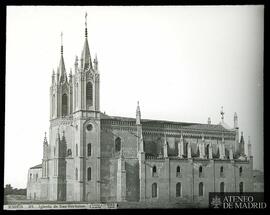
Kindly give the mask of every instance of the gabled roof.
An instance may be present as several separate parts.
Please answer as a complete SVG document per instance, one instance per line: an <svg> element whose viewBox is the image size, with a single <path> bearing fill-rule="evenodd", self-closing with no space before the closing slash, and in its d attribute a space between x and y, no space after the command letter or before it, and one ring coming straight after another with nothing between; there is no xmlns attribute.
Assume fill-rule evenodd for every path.
<svg viewBox="0 0 270 215"><path fill-rule="evenodd" d="M163 120L142 119L141 119L141 124L146 126L151 124L160 125L168 124L173 125L178 125L184 128L203 130L212 130L221 131L234 130L224 123L216 124L207 124L195 123L183 122L179 122ZM135 123L136 119L134 118L127 117L111 116L101 113L101 120L104 119L104 120L109 119L117 121L125 121L123 122L134 121Z"/></svg>
<svg viewBox="0 0 270 215"><path fill-rule="evenodd" d="M40 164L35 166L34 166L29 169L37 169L42 168L42 164Z"/></svg>

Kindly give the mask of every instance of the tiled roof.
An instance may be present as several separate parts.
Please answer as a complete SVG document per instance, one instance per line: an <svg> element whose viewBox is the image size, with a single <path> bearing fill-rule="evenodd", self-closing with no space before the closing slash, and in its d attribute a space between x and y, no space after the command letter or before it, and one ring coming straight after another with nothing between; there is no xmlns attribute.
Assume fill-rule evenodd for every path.
<svg viewBox="0 0 270 215"><path fill-rule="evenodd" d="M35 166L34 166L29 169L37 169L42 168L42 164L40 164Z"/></svg>
<svg viewBox="0 0 270 215"><path fill-rule="evenodd" d="M223 126L223 124L222 123L216 124L207 124L195 123L183 122L179 122L163 120L141 119L141 123L146 126L149 124L154 125L152 124L159 125L165 125L163 124L172 125L178 125L184 128L196 129L209 130L216 130L220 131L224 130L224 131L228 130L232 130L234 129L229 129L229 126ZM113 116L109 116L105 114L101 114L101 119L105 119L103 120L109 119L119 121L125 121L123 122L134 121L135 123L136 119L135 118L125 117Z"/></svg>

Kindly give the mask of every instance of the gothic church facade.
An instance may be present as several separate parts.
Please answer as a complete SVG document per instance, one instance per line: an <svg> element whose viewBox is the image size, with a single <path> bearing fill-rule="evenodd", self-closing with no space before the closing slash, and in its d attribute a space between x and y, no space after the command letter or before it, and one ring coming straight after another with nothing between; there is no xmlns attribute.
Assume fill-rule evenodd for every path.
<svg viewBox="0 0 270 215"><path fill-rule="evenodd" d="M149 201L178 202L184 201L193 202L208 202L208 192L240 192L253 191L252 173L253 165L253 158L251 154L251 145L249 140L246 156L243 134L239 136L238 119L235 112L234 125L231 129L224 121L223 110L221 123L212 125L210 118L206 124L142 119L138 102L135 118L109 116L100 112L100 76L97 57L92 61L89 48L86 25L85 30L85 40L80 60L76 56L73 75L71 70L67 76L63 54L63 44L61 44L60 62L56 74L53 70L50 91L50 124L48 141L45 134L43 145L43 155L42 164L30 168L28 172L27 193L27 199L56 201L101 202L141 201L145 202Z"/></svg>

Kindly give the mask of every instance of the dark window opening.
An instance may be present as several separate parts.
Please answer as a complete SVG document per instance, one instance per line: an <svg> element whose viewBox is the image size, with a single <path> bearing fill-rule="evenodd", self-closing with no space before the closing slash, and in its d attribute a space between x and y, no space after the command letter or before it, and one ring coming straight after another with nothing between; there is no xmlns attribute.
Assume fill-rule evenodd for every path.
<svg viewBox="0 0 270 215"><path fill-rule="evenodd" d="M240 182L239 187L239 192L242 193L243 193L244 189L244 185L243 182Z"/></svg>
<svg viewBox="0 0 270 215"><path fill-rule="evenodd" d="M93 87L91 82L88 82L86 86L86 101L87 109L93 105Z"/></svg>
<svg viewBox="0 0 270 215"><path fill-rule="evenodd" d="M181 170L180 166L177 166L176 172L176 176L179 177L181 177Z"/></svg>
<svg viewBox="0 0 270 215"><path fill-rule="evenodd" d="M220 192L223 193L225 192L225 187L224 182L221 182L220 185Z"/></svg>
<svg viewBox="0 0 270 215"><path fill-rule="evenodd" d="M156 198L157 196L157 183L153 183L152 186L152 198Z"/></svg>
<svg viewBox="0 0 270 215"><path fill-rule="evenodd" d="M199 184L199 196L203 196L203 183L201 181Z"/></svg>
<svg viewBox="0 0 270 215"><path fill-rule="evenodd" d="M67 152L67 156L72 156L72 152L71 149L68 149Z"/></svg>
<svg viewBox="0 0 270 215"><path fill-rule="evenodd" d="M91 156L91 144L89 142L87 149L87 155L90 156Z"/></svg>
<svg viewBox="0 0 270 215"><path fill-rule="evenodd" d="M119 137L118 136L115 140L115 151L118 152L121 150L121 138Z"/></svg>
<svg viewBox="0 0 270 215"><path fill-rule="evenodd" d="M62 116L64 116L68 115L68 101L67 96L68 95L64 94L62 96Z"/></svg>
<svg viewBox="0 0 270 215"><path fill-rule="evenodd" d="M239 169L239 175L241 178L243 171L242 167L241 166Z"/></svg>
<svg viewBox="0 0 270 215"><path fill-rule="evenodd" d="M152 171L152 175L153 177L157 177L157 170L156 166L153 166Z"/></svg>
<svg viewBox="0 0 270 215"><path fill-rule="evenodd" d="M91 179L91 168L90 166L87 170L87 180L90 181Z"/></svg>
<svg viewBox="0 0 270 215"><path fill-rule="evenodd" d="M222 165L220 168L220 177L224 177L224 169Z"/></svg>
<svg viewBox="0 0 270 215"><path fill-rule="evenodd" d="M203 170L201 165L199 168L199 177L203 177Z"/></svg>
<svg viewBox="0 0 270 215"><path fill-rule="evenodd" d="M179 181L176 185L176 197L180 197L181 195L181 184Z"/></svg>

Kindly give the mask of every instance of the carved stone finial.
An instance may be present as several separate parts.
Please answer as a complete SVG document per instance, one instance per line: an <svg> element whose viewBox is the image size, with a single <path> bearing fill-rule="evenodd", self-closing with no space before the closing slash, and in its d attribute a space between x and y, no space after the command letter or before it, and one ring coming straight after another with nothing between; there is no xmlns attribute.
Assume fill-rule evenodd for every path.
<svg viewBox="0 0 270 215"><path fill-rule="evenodd" d="M223 105L221 108L221 113L220 111L222 122L224 122L224 114L225 114L223 110Z"/></svg>

